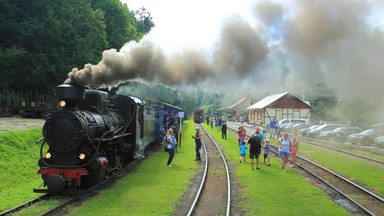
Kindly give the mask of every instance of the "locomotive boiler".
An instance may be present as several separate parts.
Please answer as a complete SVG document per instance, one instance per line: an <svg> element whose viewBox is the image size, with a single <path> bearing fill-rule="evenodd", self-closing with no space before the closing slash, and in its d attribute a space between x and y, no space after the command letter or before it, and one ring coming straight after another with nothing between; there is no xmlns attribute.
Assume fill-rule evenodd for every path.
<svg viewBox="0 0 384 216"><path fill-rule="evenodd" d="M57 112L48 115L43 128L43 140L40 151L39 170L45 185L48 189L35 189L35 192L59 193L68 188L78 188L87 187L95 184L113 172L121 169L125 162L143 154L146 149L157 139L156 131L159 126L157 110L147 106L145 102L138 98L122 95L110 94L106 92L97 90L87 90L83 87L71 84L63 84L56 87L56 96L62 109Z"/></svg>

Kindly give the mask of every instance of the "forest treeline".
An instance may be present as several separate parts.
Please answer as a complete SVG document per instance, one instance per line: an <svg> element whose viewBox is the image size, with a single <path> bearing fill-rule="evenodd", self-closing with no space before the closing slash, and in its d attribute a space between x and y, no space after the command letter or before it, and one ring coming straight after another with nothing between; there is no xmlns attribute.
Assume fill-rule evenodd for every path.
<svg viewBox="0 0 384 216"><path fill-rule="evenodd" d="M95 64L100 61L103 50L112 48L119 49L126 43L132 40L138 41L154 26L151 15L143 8L136 11L132 11L118 0L0 0L0 89L25 90L32 90L47 93L51 93L55 90L55 86L65 80L69 71L75 67L81 68L87 63Z"/></svg>

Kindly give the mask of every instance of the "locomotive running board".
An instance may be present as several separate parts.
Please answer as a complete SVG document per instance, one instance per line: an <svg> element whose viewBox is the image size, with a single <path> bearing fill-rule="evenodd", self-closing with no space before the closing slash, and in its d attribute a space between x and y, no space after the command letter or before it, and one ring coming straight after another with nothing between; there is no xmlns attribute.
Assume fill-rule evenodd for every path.
<svg viewBox="0 0 384 216"><path fill-rule="evenodd" d="M33 192L38 193L49 193L48 190L49 189L35 189L34 187Z"/></svg>
<svg viewBox="0 0 384 216"><path fill-rule="evenodd" d="M124 134L123 134L109 138L105 138L101 140L104 141L102 142L109 141L119 138L131 135L134 133L126 133ZM98 141L101 139L97 138L95 139L92 140Z"/></svg>

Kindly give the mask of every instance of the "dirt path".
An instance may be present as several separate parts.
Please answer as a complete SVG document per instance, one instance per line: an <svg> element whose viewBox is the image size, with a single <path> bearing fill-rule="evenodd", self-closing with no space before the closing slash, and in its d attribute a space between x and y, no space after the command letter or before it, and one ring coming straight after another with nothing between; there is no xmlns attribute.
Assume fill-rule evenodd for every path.
<svg viewBox="0 0 384 216"><path fill-rule="evenodd" d="M203 138L206 145L208 158L208 171L205 184L201 195L197 205L192 215L225 215L226 210L227 198L228 193L227 188L225 169L223 162L219 153L213 143L203 131L202 134ZM201 153L202 161L198 161L199 165L198 173L192 181L193 182L179 201L179 205L175 208L176 210L173 215L187 215L188 212L192 204L201 182L205 164L205 154L202 147ZM234 174L234 164L230 162L227 162L229 167L231 182L231 210L230 215L238 216L245 214L237 207L240 200L239 193L239 185Z"/></svg>

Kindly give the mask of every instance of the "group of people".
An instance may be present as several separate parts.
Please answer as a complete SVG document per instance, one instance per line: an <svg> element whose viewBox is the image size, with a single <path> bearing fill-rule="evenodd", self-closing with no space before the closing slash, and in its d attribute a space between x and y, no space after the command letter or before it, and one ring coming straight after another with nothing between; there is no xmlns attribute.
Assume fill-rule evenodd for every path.
<svg viewBox="0 0 384 216"><path fill-rule="evenodd" d="M270 166L270 143L269 139L264 140L264 134L260 131L260 127L256 127L256 130L252 133L250 138L245 142L246 129L242 126L240 126L237 132L238 138L238 142L240 149L240 164L242 160L245 162L246 151L249 149L249 157L251 161L251 167L254 171L254 160L256 160L256 170L260 170L259 163L259 156L263 149L264 157L264 165ZM294 137L293 139L288 138L288 133L284 133L283 137L279 138L277 143L279 148L279 155L281 158L281 163L283 171L285 172L285 167L291 155L292 163L291 168L296 167L296 156L298 149L299 141L296 130L293 131ZM263 127L263 132L266 131ZM248 144L249 148L245 145Z"/></svg>
<svg viewBox="0 0 384 216"><path fill-rule="evenodd" d="M166 147L169 154L169 159L168 157L167 165L168 167L172 167L172 161L174 157L175 151L177 154L177 147L178 143L177 136L175 136L174 131L171 127L167 132L165 137L167 145L167 147ZM193 134L192 137L195 141L196 158L195 161L201 161L200 152L202 141L201 142L201 137L200 128L198 127L196 127L196 133L193 137ZM178 145L181 146L181 144Z"/></svg>
<svg viewBox="0 0 384 216"><path fill-rule="evenodd" d="M270 143L269 139L264 140L264 135L267 130L266 126L262 126L262 132L260 131L260 127L256 127L256 129L246 143L245 139L246 135L246 130L242 124L238 129L237 133L238 137L238 143L240 150L240 163L245 160L247 150L249 150L249 155L252 170L254 170L254 160L256 160L256 170L260 170L259 163L259 156L263 149L264 161L264 165L270 166ZM296 167L296 156L298 149L299 141L296 130L293 131L294 137L293 139L288 138L288 133L284 133L283 136L278 139L279 155L281 158L281 163L283 171L285 172L285 168L290 156L292 159L292 163L291 168ZM179 133L177 119L174 125L171 125L165 134L164 124L161 123L160 136L165 138L167 145L167 149L169 153L169 157L167 162L167 166L172 167L172 161L175 153L177 153L178 137ZM196 126L196 134L191 136L195 141L196 158L195 161L201 161L200 152L202 142L201 137L200 128ZM220 126L222 133L222 139L226 139L227 124L223 120ZM271 122L270 133L275 133L276 125ZM212 126L212 119L211 124Z"/></svg>

